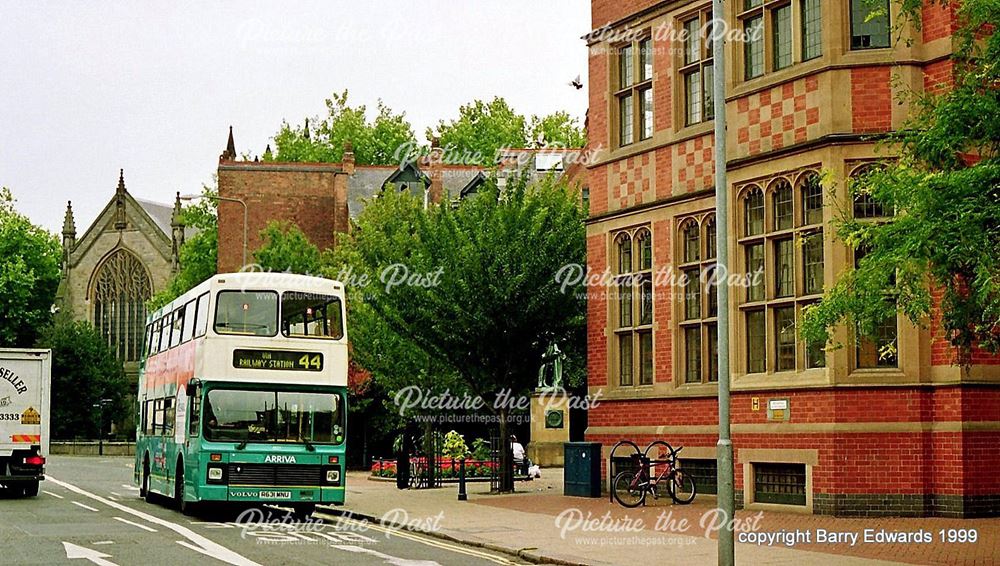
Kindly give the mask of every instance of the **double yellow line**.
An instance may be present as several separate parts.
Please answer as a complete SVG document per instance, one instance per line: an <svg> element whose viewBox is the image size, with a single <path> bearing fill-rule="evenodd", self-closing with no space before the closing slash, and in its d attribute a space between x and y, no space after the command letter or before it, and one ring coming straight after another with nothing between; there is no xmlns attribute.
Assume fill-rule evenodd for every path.
<svg viewBox="0 0 1000 566"><path fill-rule="evenodd" d="M476 557L503 565L515 565L519 563L506 558L485 552L475 550L417 534L413 532L392 527L388 527L369 521L365 522L345 517L338 517L317 512L314 512L314 516L327 520L349 522L359 525L363 525L370 529L441 549Z"/></svg>

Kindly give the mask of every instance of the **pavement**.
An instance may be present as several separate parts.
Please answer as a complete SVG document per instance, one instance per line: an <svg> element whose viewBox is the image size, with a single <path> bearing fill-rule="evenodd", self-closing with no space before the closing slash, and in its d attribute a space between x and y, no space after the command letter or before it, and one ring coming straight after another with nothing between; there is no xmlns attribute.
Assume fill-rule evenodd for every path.
<svg viewBox="0 0 1000 566"><path fill-rule="evenodd" d="M406 528L446 540L509 554L534 563L599 565L660 563L717 564L717 542L713 526L719 525L713 497L701 495L691 506L676 505L664 500L651 501L645 508L626 509L603 498L564 497L561 469L545 469L540 480L517 484L514 495L490 495L488 484L468 484L468 501L457 500L457 486L449 485L439 489L398 491L393 483L368 480L368 473L349 473L346 507L337 512L352 514L356 518ZM769 511L738 511L734 525L749 542L736 544L737 564L853 565L890 564L1000 564L1000 519L886 518L844 518ZM906 540L891 542L888 537L900 537L905 532Z"/></svg>

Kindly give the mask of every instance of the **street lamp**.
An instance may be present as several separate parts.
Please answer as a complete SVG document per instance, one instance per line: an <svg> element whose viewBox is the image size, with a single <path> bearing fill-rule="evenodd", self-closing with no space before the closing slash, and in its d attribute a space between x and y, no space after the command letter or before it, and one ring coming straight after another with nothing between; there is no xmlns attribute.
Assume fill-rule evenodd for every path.
<svg viewBox="0 0 1000 566"><path fill-rule="evenodd" d="M103 417L104 407L112 402L112 399L107 399L105 398L100 400L92 406L98 409L99 421L98 433L99 441L99 455L103 457L103 441L104 437L103 426Z"/></svg>
<svg viewBox="0 0 1000 566"><path fill-rule="evenodd" d="M246 202L240 199L231 197L216 196L192 194L180 195L180 200L187 201L195 200L200 198L204 198L222 201L233 202L241 204L243 208L243 240L242 263L244 267L247 265L247 251L248 241L247 237L248 229L248 208Z"/></svg>

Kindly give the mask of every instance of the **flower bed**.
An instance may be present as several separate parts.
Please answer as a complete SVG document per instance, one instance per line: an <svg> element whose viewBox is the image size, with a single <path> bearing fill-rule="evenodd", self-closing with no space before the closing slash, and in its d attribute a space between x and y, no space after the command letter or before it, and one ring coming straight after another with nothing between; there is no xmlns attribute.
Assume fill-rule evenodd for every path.
<svg viewBox="0 0 1000 566"><path fill-rule="evenodd" d="M466 459L466 478L481 478L490 477L495 464L488 460L478 460ZM395 459L375 459L371 467L371 475L376 477L393 478L397 476L397 463ZM440 477L445 479L458 478L460 474L460 460L442 456L439 460ZM424 463L425 459L420 457L411 459L411 472L416 466Z"/></svg>

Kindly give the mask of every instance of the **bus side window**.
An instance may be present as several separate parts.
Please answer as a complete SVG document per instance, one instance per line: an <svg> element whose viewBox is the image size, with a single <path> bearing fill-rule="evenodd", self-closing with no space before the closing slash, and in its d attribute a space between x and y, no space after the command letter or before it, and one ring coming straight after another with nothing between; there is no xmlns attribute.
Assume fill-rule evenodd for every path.
<svg viewBox="0 0 1000 566"><path fill-rule="evenodd" d="M192 339L194 332L196 305L194 299L186 304L184 308L183 329L181 343L184 343Z"/></svg>
<svg viewBox="0 0 1000 566"><path fill-rule="evenodd" d="M164 419L164 399L157 399L151 403L153 403L153 424L151 434L155 435L162 434Z"/></svg>
<svg viewBox="0 0 1000 566"><path fill-rule="evenodd" d="M164 401L165 405L164 416L165 417L163 431L164 436L172 436L174 427L175 415L174 398L166 398Z"/></svg>
<svg viewBox="0 0 1000 566"><path fill-rule="evenodd" d="M171 335L170 346L171 348L175 347L181 343L184 313L183 308L174 311Z"/></svg>
<svg viewBox="0 0 1000 566"><path fill-rule="evenodd" d="M161 334L159 344L159 352L165 351L169 348L170 332L172 321L172 312L161 319Z"/></svg>
<svg viewBox="0 0 1000 566"><path fill-rule="evenodd" d="M197 311L195 331L195 337L200 337L206 335L209 319L209 294L205 293L198 297L197 302Z"/></svg>

